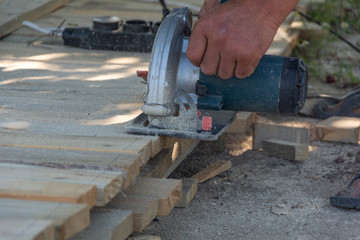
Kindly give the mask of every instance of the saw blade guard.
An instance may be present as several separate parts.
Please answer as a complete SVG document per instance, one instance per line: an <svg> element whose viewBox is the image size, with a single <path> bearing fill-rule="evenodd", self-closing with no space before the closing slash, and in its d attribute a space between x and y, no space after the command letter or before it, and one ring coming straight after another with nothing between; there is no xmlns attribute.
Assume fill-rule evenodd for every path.
<svg viewBox="0 0 360 240"><path fill-rule="evenodd" d="M148 91L144 105L142 110L145 114L159 116L164 116L173 115L176 111L174 101L174 97L176 93L176 89L183 89L188 93L195 93L196 82L199 77L199 69L190 63L186 56L186 50L189 36L191 32L192 22L192 16L191 11L187 8L175 9L165 18L161 24L154 42L148 74ZM183 72L181 69L187 69Z"/></svg>

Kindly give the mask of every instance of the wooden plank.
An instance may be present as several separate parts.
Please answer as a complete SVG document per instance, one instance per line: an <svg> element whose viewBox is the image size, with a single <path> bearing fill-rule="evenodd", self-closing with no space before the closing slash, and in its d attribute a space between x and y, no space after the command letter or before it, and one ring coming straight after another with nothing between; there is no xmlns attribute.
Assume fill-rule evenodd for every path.
<svg viewBox="0 0 360 240"><path fill-rule="evenodd" d="M28 47L24 44L1 44L0 48L2 53L0 60L0 66L5 68L0 77L0 88L4 90L0 100L6 106L4 110L9 118L20 119L25 119L30 122L35 121L43 121L57 123L71 122L79 124L96 125L110 125L119 124L119 134L124 133L123 124L133 118L140 113L141 102L140 98L147 87L138 80L136 72L143 64L145 70L148 64L145 60L149 55L139 54L122 53L107 51L98 51L94 52L78 49L56 46L51 49Z"/></svg>
<svg viewBox="0 0 360 240"><path fill-rule="evenodd" d="M34 121L18 120L10 118L6 118L6 120L0 120L0 132L9 133L15 133L19 134L20 129L22 134L27 135L31 134L36 136L41 135L66 135L81 136L85 137L87 136L92 137L96 136L101 137L124 137L129 135L119 133L119 125L105 126L107 125L82 125L74 123L47 123L39 121ZM5 107L1 109L6 113ZM147 138L150 140L151 138Z"/></svg>
<svg viewBox="0 0 360 240"><path fill-rule="evenodd" d="M163 136L157 137L147 136L152 139L152 145L150 157L153 158L158 154L165 148L166 142L166 137L161 137Z"/></svg>
<svg viewBox="0 0 360 240"><path fill-rule="evenodd" d="M175 207L179 207L183 208L187 207L195 196L198 190L198 181L197 179L193 179L190 178L186 179L182 179L182 195L179 201L175 206Z"/></svg>
<svg viewBox="0 0 360 240"><path fill-rule="evenodd" d="M280 140L297 143L304 144L308 144L310 137L309 129L304 127L300 127L292 126L294 127L284 126L260 117L256 117L254 134L253 141L253 148L258 149L262 148L263 140L272 139Z"/></svg>
<svg viewBox="0 0 360 240"><path fill-rule="evenodd" d="M57 239L68 239L76 233L84 229L90 223L89 212L89 207L85 204L58 203L50 202L30 201L10 199L0 199L0 219L5 219L37 220L49 220L53 222L56 228L56 235Z"/></svg>
<svg viewBox="0 0 360 240"><path fill-rule="evenodd" d="M350 143L358 144L360 135L360 119L351 117L342 117L334 116L320 122L316 126L317 134L320 140L325 141L343 142Z"/></svg>
<svg viewBox="0 0 360 240"><path fill-rule="evenodd" d="M295 128L304 128L308 129L309 133L309 140L319 140L317 136L316 129L315 127L317 123L321 121L321 120L313 118L296 116L289 116L278 114L262 114L261 116L257 115L256 118L256 122L266 123L270 124L283 126Z"/></svg>
<svg viewBox="0 0 360 240"><path fill-rule="evenodd" d="M173 143L172 158L172 163L170 167L165 174L164 177L168 177L180 164L195 148L198 144L199 144L200 140L188 139L177 139L167 138L168 142L167 144ZM175 141L175 143L172 142Z"/></svg>
<svg viewBox="0 0 360 240"><path fill-rule="evenodd" d="M159 199L158 213L156 214L159 216L165 216L169 215L172 210L181 197L182 187L182 180L171 179L149 178L141 178L139 177L133 185L128 188L125 192L125 196L145 196L154 197Z"/></svg>
<svg viewBox="0 0 360 240"><path fill-rule="evenodd" d="M171 166L173 161L172 156L173 149L164 149L154 157L149 160L145 165L141 167L140 174L140 176L144 177L153 178L163 178L168 170Z"/></svg>
<svg viewBox="0 0 360 240"><path fill-rule="evenodd" d="M93 208L90 213L91 223L89 227L72 237L71 240L125 240L133 232L134 220L133 212L126 210L111 209L105 208Z"/></svg>
<svg viewBox="0 0 360 240"><path fill-rule="evenodd" d="M269 155L295 161L303 161L308 159L309 157L309 153L308 146L309 145L290 142L279 140L268 139L263 141L263 150L269 154Z"/></svg>
<svg viewBox="0 0 360 240"><path fill-rule="evenodd" d="M27 165L0 163L1 174L0 175L0 179L19 180L31 180L36 181L36 180L52 182L59 182L83 184L90 184L96 186L96 206L102 206L109 202L121 190L122 178L122 172L116 171L80 169L60 169L45 167Z"/></svg>
<svg viewBox="0 0 360 240"><path fill-rule="evenodd" d="M143 177L154 178L163 178L169 176L174 169L181 163L192 150L196 147L199 142L198 140L184 139L168 138L163 146L165 148L155 156L148 161L141 169L140 175Z"/></svg>
<svg viewBox="0 0 360 240"><path fill-rule="evenodd" d="M12 0L4 0L0 2L0 16L2 16L0 20L0 38L10 33L20 27L22 23L22 21L27 20L32 20L40 17L45 15L50 12L62 6L71 0L40 0L34 1Z"/></svg>
<svg viewBox="0 0 360 240"><path fill-rule="evenodd" d="M33 46L28 46L23 42L19 43L4 41L6 40L2 38L0 48L2 54L0 57L2 64L13 68L15 63L21 63L19 67L23 67L25 63L24 61L28 61L28 67L31 69L41 69L46 70L44 67L48 66L57 67L53 70L61 70L66 73L71 73L76 74L76 72L70 71L67 69L61 69L58 64L74 64L80 67L81 72L91 72L95 73L98 71L105 72L106 68L109 72L113 72L126 73L130 67L130 69L143 68L147 68L149 64L149 53L128 52L110 51L104 51L100 50L94 51L90 51L86 49L69 47L62 45L46 45L50 48L44 48ZM90 69L91 66L97 66L97 69ZM137 78L135 71L133 78ZM127 67L128 69L119 67L121 66ZM119 68L114 69L113 65ZM132 89L130 85L128 89ZM34 36L32 33L32 39ZM19 68L23 70L25 68Z"/></svg>
<svg viewBox="0 0 360 240"><path fill-rule="evenodd" d="M9 147L17 147L37 149L53 149L66 150L81 151L104 152L115 153L136 154L140 153L144 155L144 160L149 159L151 151L151 140L145 138L128 136L124 137L92 137L88 136L50 135L17 134L7 133L0 133L0 146Z"/></svg>
<svg viewBox="0 0 360 240"><path fill-rule="evenodd" d="M232 164L231 165L231 161L225 161L221 160L211 164L207 167L199 172L190 178L194 178L197 179L199 183L203 182L225 171L231 168Z"/></svg>
<svg viewBox="0 0 360 240"><path fill-rule="evenodd" d="M55 236L55 228L51 220L40 220L32 219L28 220L24 219L18 219L0 218L0 239L5 240L53 240Z"/></svg>
<svg viewBox="0 0 360 240"><path fill-rule="evenodd" d="M85 184L65 183L39 181L16 179L6 179L0 178L0 198L8 198L28 200L47 201L58 202L79 203L83 203L87 204L90 208L94 206L96 202L96 185Z"/></svg>
<svg viewBox="0 0 360 240"><path fill-rule="evenodd" d="M145 196L139 195L131 195L119 194L105 207L112 209L128 210L133 211L134 215L134 226L133 228L135 232L139 232L143 230L147 226L150 224L153 219L157 216L159 205L159 199L154 197Z"/></svg>
<svg viewBox="0 0 360 240"><path fill-rule="evenodd" d="M127 188L139 174L140 168L143 164L142 160L139 155L129 154L108 153L101 152L61 150L57 149L36 149L28 148L6 147L0 147L0 162L5 163L11 163L55 168L64 169L72 168L70 169L94 170L105 171L124 172L122 185L121 188Z"/></svg>
<svg viewBox="0 0 360 240"><path fill-rule="evenodd" d="M241 133L246 134L250 133L252 128L253 128L255 120L255 117L256 113L250 112L240 112L239 115L227 129L225 133Z"/></svg>
<svg viewBox="0 0 360 240"><path fill-rule="evenodd" d="M68 136L54 135L44 135L0 133L0 147L9 149L14 148L17 159L11 154L3 155L2 161L17 161L21 163L28 162L36 164L41 163L48 163L61 164L57 166L70 166L74 167L84 165L86 166L82 168L92 168L94 165L101 169L107 169L113 167L117 167L121 171L127 172L124 176L124 180L123 187L126 188L140 172L140 168L150 157L151 151L158 151L152 148L152 138L127 136L119 137ZM88 156L89 159L82 157L85 161L79 162L77 158L73 154L78 152L86 152L96 154L93 156ZM63 162L57 161L55 157L48 153L48 161L44 161L44 151L57 152L57 156L64 160ZM22 159L19 155L22 151L34 154L39 158L33 158L29 159L28 155L24 154ZM18 151L20 149L29 149L29 151L22 150ZM77 153L77 157L82 155Z"/></svg>

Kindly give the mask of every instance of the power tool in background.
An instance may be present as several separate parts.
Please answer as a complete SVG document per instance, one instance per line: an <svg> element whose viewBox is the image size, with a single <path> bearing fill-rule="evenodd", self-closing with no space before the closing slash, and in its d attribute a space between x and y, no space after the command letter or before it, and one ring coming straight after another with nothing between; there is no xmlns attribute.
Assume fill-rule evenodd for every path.
<svg viewBox="0 0 360 240"><path fill-rule="evenodd" d="M119 18L115 16L102 16L93 18L93 24L89 27L67 27L65 28L61 27L65 20L56 28L44 28L32 22L25 21L21 24L30 28L51 36L62 37L65 45L93 50L131 51L142 52L151 52L157 30L159 27L161 22L155 22L136 19L128 20L124 22Z"/></svg>
<svg viewBox="0 0 360 240"><path fill-rule="evenodd" d="M224 81L215 75L210 76L202 73L199 68L192 65L185 55L192 26L192 17L189 8L178 8L173 10L163 20L157 32L152 50L148 73L139 72L139 76L146 76L148 88L141 114L126 125L126 132L136 134L155 135L206 140L216 140L234 120L238 111L267 112L292 113L298 113L305 103L307 90L307 69L302 60L298 58L264 55L254 73L248 77L243 79L231 78Z"/></svg>
<svg viewBox="0 0 360 240"><path fill-rule="evenodd" d="M93 17L93 27L87 27L65 28L62 33L62 37L65 45L89 49L91 49L125 51L151 52L157 29L159 28L160 22L154 23L149 21L139 20L128 20L123 23L118 17L112 16Z"/></svg>

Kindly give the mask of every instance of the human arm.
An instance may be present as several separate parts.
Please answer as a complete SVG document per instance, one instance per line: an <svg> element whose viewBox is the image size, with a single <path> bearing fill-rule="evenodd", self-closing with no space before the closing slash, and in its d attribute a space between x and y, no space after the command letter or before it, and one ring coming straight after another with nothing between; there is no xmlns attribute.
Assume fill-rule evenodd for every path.
<svg viewBox="0 0 360 240"><path fill-rule="evenodd" d="M209 75L216 74L221 78L226 79L235 76L239 78L243 78L252 74L256 67L260 59L270 46L277 30L286 17L296 5L297 0L232 0L220 5L220 0L206 0L200 12L200 18L195 25L189 41L187 51L187 55L189 59L195 66L199 66L202 72Z"/></svg>

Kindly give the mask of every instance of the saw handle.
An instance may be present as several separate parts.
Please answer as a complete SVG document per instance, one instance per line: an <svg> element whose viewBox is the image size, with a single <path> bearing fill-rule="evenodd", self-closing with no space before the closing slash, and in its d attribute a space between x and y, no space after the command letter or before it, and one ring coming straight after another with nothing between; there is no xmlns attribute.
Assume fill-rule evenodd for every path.
<svg viewBox="0 0 360 240"><path fill-rule="evenodd" d="M303 61L299 58L268 55L264 55L261 59L257 67L252 75L246 78L241 79L234 77L225 80L220 78L216 75L206 75L200 72L199 80L197 84L196 94L198 95L198 109L223 110L245 111L256 112L268 112L295 113L299 112L304 105L306 98L308 75L307 69ZM214 104L214 99L220 104Z"/></svg>

